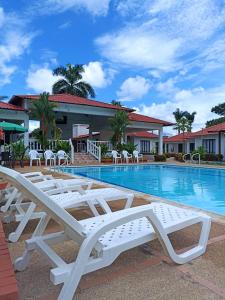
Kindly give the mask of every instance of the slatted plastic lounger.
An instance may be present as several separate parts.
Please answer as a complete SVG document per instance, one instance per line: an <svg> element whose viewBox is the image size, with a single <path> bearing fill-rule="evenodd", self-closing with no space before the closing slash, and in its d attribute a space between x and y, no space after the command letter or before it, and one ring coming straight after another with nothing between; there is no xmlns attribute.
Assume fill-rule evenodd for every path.
<svg viewBox="0 0 225 300"><path fill-rule="evenodd" d="M125 199L126 203L124 208L129 208L133 204L134 194L125 192L114 188L103 188L91 190L83 190L79 184L72 185L72 181L78 183L80 179L72 179L70 180L47 180L43 182L36 183L35 186L36 186L47 193L52 194L57 194L50 197L62 207L69 210L70 209L79 208L84 206L88 206L92 212L94 216L100 215L99 214L95 206L97 205L101 207L105 213L112 212L106 201L113 201ZM17 221L19 223L15 231L10 233L7 239L12 242L17 242L19 239L29 221L33 219L42 219L45 215L45 213L40 211L36 213L36 206L33 202L29 202L21 203L24 199L23 195L20 192L20 197L16 201L16 203L10 206L11 210L9 214L4 217L5 222ZM67 187L66 185L68 181L70 183ZM85 180L81 179L81 183ZM75 190L79 192L71 192Z"/></svg>
<svg viewBox="0 0 225 300"><path fill-rule="evenodd" d="M158 238L164 248L169 256L175 263L182 264L187 262L203 254L206 249L211 223L211 218L206 215L179 208L161 203L155 203L99 216L81 221L78 221L65 210L55 203L48 195L44 193L25 178L11 170L0 167L0 173L4 177L19 189L29 198L46 212L46 216L39 225L38 230L33 234L32 238L26 241L26 249L22 257L16 260L14 265L16 270L21 271L27 267L32 254L35 249L39 250L50 261L54 268L50 272L50 278L54 284L64 283L58 298L60 300L71 300L83 275L110 265L123 252L127 250L151 241ZM187 251L181 254L176 253L167 235L197 223L202 224L198 245ZM74 254L75 260L71 263L66 263L50 246L58 243L61 244L67 240L71 240L77 243L80 247L77 255ZM63 231L46 235L42 234L51 218L62 226Z"/></svg>
<svg viewBox="0 0 225 300"><path fill-rule="evenodd" d="M44 175L40 172L34 172L30 173L21 174L30 180L31 182L36 183L38 187L42 188L44 191L45 187L48 189L57 182L58 184L58 188L60 187L67 186L73 186L75 185L83 187L81 188L91 189L92 185L93 185L93 181L84 179L75 179L77 178L64 180L62 179L57 179L50 175ZM13 187L8 187L5 192L1 202L5 201L5 204L1 206L0 210L5 213L9 210L11 205L18 200L21 196L21 194Z"/></svg>

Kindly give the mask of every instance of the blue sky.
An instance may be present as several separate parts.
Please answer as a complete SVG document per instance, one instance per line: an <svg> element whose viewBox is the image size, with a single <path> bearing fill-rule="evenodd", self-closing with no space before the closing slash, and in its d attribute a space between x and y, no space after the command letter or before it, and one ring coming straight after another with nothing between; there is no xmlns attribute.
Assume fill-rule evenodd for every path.
<svg viewBox="0 0 225 300"><path fill-rule="evenodd" d="M85 67L84 79L92 84L96 91L96 99L109 102L113 99L118 99L125 105L136 108L140 113L168 120L173 121L172 112L177 108L197 112L194 130L203 127L206 120L216 117L210 110L212 106L225 101L225 2L221 0L114 0L0 0L0 95L10 96L14 94L39 93L45 91L51 91L51 85L57 78L52 76L52 70L59 65L83 63Z"/></svg>

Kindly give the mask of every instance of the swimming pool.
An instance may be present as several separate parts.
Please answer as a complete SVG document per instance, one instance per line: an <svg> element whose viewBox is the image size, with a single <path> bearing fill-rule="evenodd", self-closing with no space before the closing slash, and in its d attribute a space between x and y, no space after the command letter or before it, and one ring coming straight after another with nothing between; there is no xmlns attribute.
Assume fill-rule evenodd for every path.
<svg viewBox="0 0 225 300"><path fill-rule="evenodd" d="M81 175L98 180L132 189L141 192L181 203L187 205L199 208L213 212L225 215L225 170L216 168L184 167L169 165L141 165L137 166L132 165L128 166L114 166L92 167L66 167L62 168L62 171L73 174Z"/></svg>

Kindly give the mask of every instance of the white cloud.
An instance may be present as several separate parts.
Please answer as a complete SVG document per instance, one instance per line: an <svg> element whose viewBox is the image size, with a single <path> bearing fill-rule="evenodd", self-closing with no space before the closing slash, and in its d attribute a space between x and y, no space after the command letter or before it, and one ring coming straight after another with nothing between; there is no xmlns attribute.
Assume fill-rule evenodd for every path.
<svg viewBox="0 0 225 300"><path fill-rule="evenodd" d="M89 64L88 65L84 65L85 72L83 75L83 79L94 87L99 88L103 88L110 84L112 81L116 71L112 69L103 69L103 67L102 63L97 61L92 61L94 62L89 62Z"/></svg>
<svg viewBox="0 0 225 300"><path fill-rule="evenodd" d="M14 15L8 14L4 12L3 8L0 7L0 86L4 85L11 82L11 77L15 72L17 68L15 61L21 57L29 47L32 39L36 35L33 33L29 33L25 32L24 25L25 27L25 22L18 17Z"/></svg>
<svg viewBox="0 0 225 300"><path fill-rule="evenodd" d="M91 14L95 16L104 16L108 13L109 5L111 0L40 0L42 1L37 1L35 6L33 6L32 5L32 9L35 7L36 13L37 11L42 14L61 13L69 10L78 11L81 9L84 9Z"/></svg>
<svg viewBox="0 0 225 300"><path fill-rule="evenodd" d="M176 68L178 63L175 61L176 53L182 41L178 39L169 39L164 35L159 33L149 32L144 26L137 28L126 28L114 34L105 35L96 39L96 43L100 50L103 56L115 63L122 64L128 66L133 66L143 68L150 68L162 70L168 70Z"/></svg>
<svg viewBox="0 0 225 300"><path fill-rule="evenodd" d="M70 21L62 23L59 27L59 29L63 29L61 30L69 28L71 26L71 22Z"/></svg>
<svg viewBox="0 0 225 300"><path fill-rule="evenodd" d="M122 84L119 91L117 93L117 97L118 95L120 101L129 101L141 99L143 96L147 94L151 86L149 80L145 79L146 78L139 76L135 76L137 77L131 77L126 79Z"/></svg>
<svg viewBox="0 0 225 300"><path fill-rule="evenodd" d="M160 103L153 103L150 105L143 104L138 107L137 108L139 112L148 115L163 119L174 122L172 113L178 108L182 110L186 110L190 112L196 111L197 113L195 120L194 127L194 131L205 127L205 122L213 118L217 118L219 116L211 112L211 108L216 105L220 103L224 102L225 96L225 84L217 87L205 89L201 87L190 89L176 90L170 97L166 102Z"/></svg>
<svg viewBox="0 0 225 300"><path fill-rule="evenodd" d="M224 24L225 18L225 7L223 1L213 0L145 0L141 1L135 0L119 0L117 3L117 10L124 16L130 16L130 22L126 18L126 26L113 33L106 34L97 38L96 43L102 55L114 63L132 68L142 68L156 71L160 71L159 77L164 72L186 69L186 74L192 68L199 64L199 57L194 58L195 55L211 47L213 41L212 36L217 39L216 35ZM190 63L190 53L192 57L192 62L188 69L184 66ZM219 58L219 52L215 57ZM203 60L202 65L206 65Z"/></svg>
<svg viewBox="0 0 225 300"><path fill-rule="evenodd" d="M27 87L31 89L36 93L47 92L51 93L52 91L52 85L61 77L55 76L53 76L52 72L53 71L47 67L49 66L39 67L32 66L28 73L26 80Z"/></svg>

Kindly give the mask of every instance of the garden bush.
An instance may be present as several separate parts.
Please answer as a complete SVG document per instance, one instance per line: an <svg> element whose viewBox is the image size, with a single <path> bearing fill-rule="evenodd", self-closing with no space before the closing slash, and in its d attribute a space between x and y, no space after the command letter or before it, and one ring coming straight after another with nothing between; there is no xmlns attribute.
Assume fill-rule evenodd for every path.
<svg viewBox="0 0 225 300"><path fill-rule="evenodd" d="M154 158L156 162L165 162L166 161L166 157L163 153L163 155L155 155Z"/></svg>
<svg viewBox="0 0 225 300"><path fill-rule="evenodd" d="M208 153L210 154L205 154L203 158L204 161L222 161L223 159L223 155L221 154L216 154Z"/></svg>
<svg viewBox="0 0 225 300"><path fill-rule="evenodd" d="M180 162L184 162L183 157L184 153L179 153L175 154L174 158L175 156L175 160L179 161Z"/></svg>

